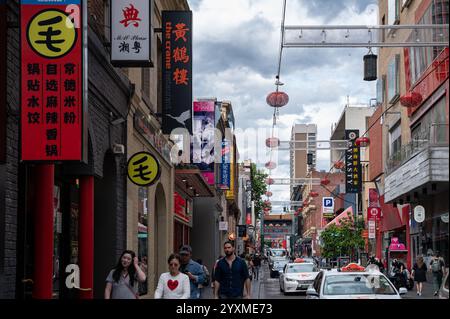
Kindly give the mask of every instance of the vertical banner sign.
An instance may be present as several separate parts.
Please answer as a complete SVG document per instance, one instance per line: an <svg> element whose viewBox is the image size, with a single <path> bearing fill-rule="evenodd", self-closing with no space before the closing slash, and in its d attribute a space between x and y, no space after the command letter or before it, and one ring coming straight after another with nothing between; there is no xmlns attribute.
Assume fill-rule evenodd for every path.
<svg viewBox="0 0 450 319"><path fill-rule="evenodd" d="M215 185L215 179L214 170L215 158L214 148L215 140L215 128L214 124L215 120L215 101L203 101L199 102L197 101L193 103L194 107L193 127L192 158L192 163L197 166L198 166L209 185Z"/></svg>
<svg viewBox="0 0 450 319"><path fill-rule="evenodd" d="M371 239L375 239L376 237L376 224L375 220L369 220L368 223L368 238Z"/></svg>
<svg viewBox="0 0 450 319"><path fill-rule="evenodd" d="M21 134L22 160L41 161L82 160L83 130L83 40L82 8L81 0L23 0L21 4L21 89L22 93L21 104Z"/></svg>
<svg viewBox="0 0 450 319"><path fill-rule="evenodd" d="M0 163L5 162L6 160L6 82L7 73L6 64L6 44L7 36L6 13L6 0L0 0L0 36L2 40L0 42Z"/></svg>
<svg viewBox="0 0 450 319"><path fill-rule="evenodd" d="M220 163L220 168L219 177L218 188L222 190L226 190L230 189L230 142L226 139L222 141L222 163Z"/></svg>
<svg viewBox="0 0 450 319"><path fill-rule="evenodd" d="M369 191L369 200L368 207L380 207L379 201L379 197L378 192L376 188L370 188Z"/></svg>
<svg viewBox="0 0 450 319"><path fill-rule="evenodd" d="M134 67L147 67L151 66L151 3L154 1L144 0L111 0L111 63L115 66L119 67L123 66Z"/></svg>
<svg viewBox="0 0 450 319"><path fill-rule="evenodd" d="M163 110L162 119L163 123L162 128L164 134L170 134L174 128L186 128L191 135L192 133L192 33L192 11L162 11L163 46L164 54L162 61Z"/></svg>
<svg viewBox="0 0 450 319"><path fill-rule="evenodd" d="M246 225L251 225L252 223L252 197L251 199L252 193L252 185L250 180L247 180L246 183L246 189L245 187L246 193Z"/></svg>
<svg viewBox="0 0 450 319"><path fill-rule="evenodd" d="M235 184L234 177L235 170L234 153L234 145L232 141L230 141L230 188L225 193L226 199L230 199L230 200L234 199L234 182Z"/></svg>
<svg viewBox="0 0 450 319"><path fill-rule="evenodd" d="M346 185L346 193L357 193L361 192L361 173L360 152L360 148L355 144L356 140L359 136L359 130L345 130L345 138L348 142L345 158Z"/></svg>

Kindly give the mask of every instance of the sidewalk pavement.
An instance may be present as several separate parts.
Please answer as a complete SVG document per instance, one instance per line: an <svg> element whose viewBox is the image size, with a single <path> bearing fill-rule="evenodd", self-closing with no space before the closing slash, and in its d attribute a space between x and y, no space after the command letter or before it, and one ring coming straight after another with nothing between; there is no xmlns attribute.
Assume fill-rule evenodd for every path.
<svg viewBox="0 0 450 319"><path fill-rule="evenodd" d="M427 281L423 283L422 295L420 296L417 295L416 284L415 282L414 284L414 288L410 291L408 291L407 295L402 298L407 299L438 299L438 296L434 296L433 279L433 278L432 274L428 273L427 273L426 277Z"/></svg>

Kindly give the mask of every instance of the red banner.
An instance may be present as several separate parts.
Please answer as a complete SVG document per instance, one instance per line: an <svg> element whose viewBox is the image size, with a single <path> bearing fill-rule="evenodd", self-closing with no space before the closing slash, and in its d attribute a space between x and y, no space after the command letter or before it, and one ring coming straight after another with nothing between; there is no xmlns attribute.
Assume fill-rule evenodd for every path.
<svg viewBox="0 0 450 319"><path fill-rule="evenodd" d="M79 0L63 1L45 1L44 5L37 1L29 1L22 1L21 8L21 89L22 93L21 106L21 138L22 154L21 159L25 161L41 161L82 160L83 96L83 61L82 8Z"/></svg>
<svg viewBox="0 0 450 319"><path fill-rule="evenodd" d="M180 195L176 192L174 194L174 212L176 216L177 216L184 221L189 222L189 218L186 211L187 211L186 206L187 208L187 203L185 199Z"/></svg>

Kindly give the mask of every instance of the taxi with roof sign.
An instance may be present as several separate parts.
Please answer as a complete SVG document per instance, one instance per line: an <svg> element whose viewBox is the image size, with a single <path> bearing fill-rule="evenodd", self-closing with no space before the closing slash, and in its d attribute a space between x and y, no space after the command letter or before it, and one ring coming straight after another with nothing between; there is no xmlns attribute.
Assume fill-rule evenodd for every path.
<svg viewBox="0 0 450 319"><path fill-rule="evenodd" d="M319 270L315 263L311 262L307 262L301 258L296 258L293 263L288 263L284 268L283 273L281 273L279 278L280 290L282 292L285 294L297 292L305 292L313 281L319 272Z"/></svg>
<svg viewBox="0 0 450 319"><path fill-rule="evenodd" d="M308 289L306 293L308 299L400 299L407 293L407 289L402 287L398 291L390 280L382 273L371 267L365 268L355 263L351 263L346 266L341 268L336 271L320 271L312 284Z"/></svg>

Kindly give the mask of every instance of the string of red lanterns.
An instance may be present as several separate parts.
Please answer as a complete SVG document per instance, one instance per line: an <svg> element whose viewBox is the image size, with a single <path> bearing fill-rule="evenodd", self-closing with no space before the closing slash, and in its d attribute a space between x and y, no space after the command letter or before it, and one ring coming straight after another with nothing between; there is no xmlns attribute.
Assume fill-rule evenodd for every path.
<svg viewBox="0 0 450 319"><path fill-rule="evenodd" d="M356 146L361 147L366 147L370 145L370 139L367 137L360 137L358 138L357 138L355 142Z"/></svg>

